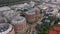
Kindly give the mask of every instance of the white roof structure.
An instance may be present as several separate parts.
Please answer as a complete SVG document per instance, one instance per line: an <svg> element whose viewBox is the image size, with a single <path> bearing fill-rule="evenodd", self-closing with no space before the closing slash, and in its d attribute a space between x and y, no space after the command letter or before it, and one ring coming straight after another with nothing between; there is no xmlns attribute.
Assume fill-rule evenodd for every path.
<svg viewBox="0 0 60 34"><path fill-rule="evenodd" d="M26 6L27 5L29 4L25 3L23 4L19 4L11 6L11 8L22 8Z"/></svg>
<svg viewBox="0 0 60 34"><path fill-rule="evenodd" d="M25 5L23 4L18 4L20 5L15 5L11 6L11 8L18 7L23 7Z"/></svg>
<svg viewBox="0 0 60 34"><path fill-rule="evenodd" d="M0 32L0 34L5 34L9 33L12 29L12 26L13 25L9 24L8 23L9 27L6 31ZM0 26L3 27L7 25L7 23L1 23Z"/></svg>
<svg viewBox="0 0 60 34"><path fill-rule="evenodd" d="M47 9L49 7L43 7L45 8L41 8L43 9Z"/></svg>
<svg viewBox="0 0 60 34"><path fill-rule="evenodd" d="M10 20L15 16L18 14L14 11L12 10L8 11L3 12L3 15Z"/></svg>
<svg viewBox="0 0 60 34"><path fill-rule="evenodd" d="M30 11L26 12L27 15L31 15L35 14L35 11Z"/></svg>
<svg viewBox="0 0 60 34"><path fill-rule="evenodd" d="M56 16L56 17L60 19L60 14L59 12Z"/></svg>
<svg viewBox="0 0 60 34"><path fill-rule="evenodd" d="M44 9L48 8L49 7L45 5L47 4L41 4L43 5L38 5L39 8Z"/></svg>
<svg viewBox="0 0 60 34"><path fill-rule="evenodd" d="M13 18L11 22L13 22L11 23L15 25L16 24L22 24L25 20L25 18L21 16L17 16Z"/></svg>
<svg viewBox="0 0 60 34"><path fill-rule="evenodd" d="M33 8L28 11L24 13L28 14L26 15L31 15L35 14L35 11L39 11L39 9L37 8Z"/></svg>
<svg viewBox="0 0 60 34"><path fill-rule="evenodd" d="M60 24L60 22L57 23Z"/></svg>
<svg viewBox="0 0 60 34"><path fill-rule="evenodd" d="M44 21L49 23L50 21L51 20L46 20Z"/></svg>
<svg viewBox="0 0 60 34"><path fill-rule="evenodd" d="M16 10L20 9L18 10L23 10L23 9L31 7L28 5L30 4L25 3L24 4L20 4L11 6L12 9Z"/></svg>
<svg viewBox="0 0 60 34"><path fill-rule="evenodd" d="M35 4L35 2L31 1L30 4L30 5L32 8Z"/></svg>
<svg viewBox="0 0 60 34"><path fill-rule="evenodd" d="M55 10L51 13L56 14L58 13L58 9L54 9L56 8L52 9Z"/></svg>
<svg viewBox="0 0 60 34"><path fill-rule="evenodd" d="M36 22L39 24L42 24L42 22L40 21Z"/></svg>
<svg viewBox="0 0 60 34"><path fill-rule="evenodd" d="M37 6L41 8L48 7L49 7L49 6L54 8L57 7L55 8L60 8L60 7L57 6L57 5L46 3L44 3L40 5Z"/></svg>
<svg viewBox="0 0 60 34"><path fill-rule="evenodd" d="M28 14L26 15L31 15L35 14L35 10L33 9L31 10L30 10L24 13Z"/></svg>
<svg viewBox="0 0 60 34"><path fill-rule="evenodd" d="M10 8L6 6L2 7L0 7L0 11L10 10Z"/></svg>

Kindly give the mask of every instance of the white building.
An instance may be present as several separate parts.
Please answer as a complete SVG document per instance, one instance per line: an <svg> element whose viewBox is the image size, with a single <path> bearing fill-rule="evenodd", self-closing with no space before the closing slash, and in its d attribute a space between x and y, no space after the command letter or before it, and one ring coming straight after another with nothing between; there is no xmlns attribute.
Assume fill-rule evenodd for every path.
<svg viewBox="0 0 60 34"><path fill-rule="evenodd" d="M14 30L12 25L7 23L1 23L0 26L0 34L15 34ZM2 28L2 29L1 30L1 28Z"/></svg>
<svg viewBox="0 0 60 34"><path fill-rule="evenodd" d="M13 17L14 16L16 15L16 11L11 10L11 8L6 6L2 7L0 7L0 14L3 15L5 16L3 17L5 17L9 20L11 20Z"/></svg>
<svg viewBox="0 0 60 34"><path fill-rule="evenodd" d="M10 10L10 8L6 6L2 7L0 7L0 11L5 11Z"/></svg>

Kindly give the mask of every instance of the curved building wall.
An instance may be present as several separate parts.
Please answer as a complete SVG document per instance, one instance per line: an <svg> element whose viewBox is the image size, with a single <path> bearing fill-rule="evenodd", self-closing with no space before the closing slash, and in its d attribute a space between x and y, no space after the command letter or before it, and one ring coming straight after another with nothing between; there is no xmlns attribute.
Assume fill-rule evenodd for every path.
<svg viewBox="0 0 60 34"><path fill-rule="evenodd" d="M16 17L11 21L14 26L15 31L16 33L20 33L20 34L25 32L27 27L26 24L26 19L24 17L18 16Z"/></svg>
<svg viewBox="0 0 60 34"><path fill-rule="evenodd" d="M35 8L36 17L41 17L40 13L40 9L36 7Z"/></svg>
<svg viewBox="0 0 60 34"><path fill-rule="evenodd" d="M25 11L25 16L28 22L33 22L34 23L35 22L37 17L40 17L40 14L39 9L35 8L34 8L30 10L26 12Z"/></svg>
<svg viewBox="0 0 60 34"><path fill-rule="evenodd" d="M15 34L15 32L12 25L7 23L1 23L0 26L0 34Z"/></svg>
<svg viewBox="0 0 60 34"><path fill-rule="evenodd" d="M25 16L28 22L32 23L36 21L36 16L35 11L29 11L25 13Z"/></svg>

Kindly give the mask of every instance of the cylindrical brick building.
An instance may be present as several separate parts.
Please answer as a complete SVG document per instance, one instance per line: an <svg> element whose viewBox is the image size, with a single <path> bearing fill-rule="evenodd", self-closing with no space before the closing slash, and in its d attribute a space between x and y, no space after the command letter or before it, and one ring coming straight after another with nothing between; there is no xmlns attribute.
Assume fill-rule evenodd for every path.
<svg viewBox="0 0 60 34"><path fill-rule="evenodd" d="M35 9L36 17L36 21L37 21L42 18L42 15L40 13L40 9L37 7L33 8Z"/></svg>
<svg viewBox="0 0 60 34"><path fill-rule="evenodd" d="M14 26L15 32L20 34L25 32L27 27L26 24L26 19L23 17L21 16L17 16L13 18L12 21L11 21Z"/></svg>
<svg viewBox="0 0 60 34"><path fill-rule="evenodd" d="M0 34L15 34L15 32L12 25L7 23L1 23L0 26Z"/></svg>
<svg viewBox="0 0 60 34"><path fill-rule="evenodd" d="M25 11L25 16L28 22L31 23L35 22L36 20L36 14L34 10L30 10L26 12Z"/></svg>
<svg viewBox="0 0 60 34"><path fill-rule="evenodd" d="M36 8L33 8L30 10L26 12L25 11L25 16L28 22L33 23L37 20L36 18L40 17L40 13L39 9L35 7Z"/></svg>
<svg viewBox="0 0 60 34"><path fill-rule="evenodd" d="M41 17L40 13L40 9L37 7L34 8L36 15L36 17Z"/></svg>

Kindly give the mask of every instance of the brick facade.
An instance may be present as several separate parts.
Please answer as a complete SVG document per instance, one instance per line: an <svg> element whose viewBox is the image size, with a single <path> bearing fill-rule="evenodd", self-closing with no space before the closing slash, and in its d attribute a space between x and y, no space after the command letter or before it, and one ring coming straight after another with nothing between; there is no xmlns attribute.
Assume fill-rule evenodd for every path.
<svg viewBox="0 0 60 34"><path fill-rule="evenodd" d="M34 23L35 22L37 17L40 17L40 13L38 8L34 8L30 10L25 13L25 16L28 22L33 22Z"/></svg>
<svg viewBox="0 0 60 34"><path fill-rule="evenodd" d="M53 30L49 30L49 34L60 34L60 25L56 26L55 27L54 25Z"/></svg>
<svg viewBox="0 0 60 34"><path fill-rule="evenodd" d="M26 24L26 19L23 17L17 17L15 18L11 21L14 26L14 29L16 33L20 33L20 34L25 32L27 27ZM18 18L18 22L17 20ZM16 20L16 18L17 18L17 19Z"/></svg>

